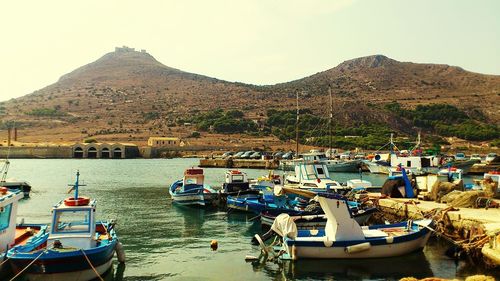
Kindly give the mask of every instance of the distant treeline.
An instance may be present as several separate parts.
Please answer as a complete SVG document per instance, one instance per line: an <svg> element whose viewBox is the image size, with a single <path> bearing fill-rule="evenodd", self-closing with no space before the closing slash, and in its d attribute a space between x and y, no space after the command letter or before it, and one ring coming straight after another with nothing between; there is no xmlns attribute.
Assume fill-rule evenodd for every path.
<svg viewBox="0 0 500 281"><path fill-rule="evenodd" d="M469 112L465 112L451 105L443 104L423 105L419 105L413 110L403 109L399 103L395 103L385 104L385 109L391 113L399 117L410 121L416 127L433 132L442 136L452 136L473 141L480 141L493 140L500 137L500 129L497 125L488 124L486 118L481 111L474 109Z"/></svg>

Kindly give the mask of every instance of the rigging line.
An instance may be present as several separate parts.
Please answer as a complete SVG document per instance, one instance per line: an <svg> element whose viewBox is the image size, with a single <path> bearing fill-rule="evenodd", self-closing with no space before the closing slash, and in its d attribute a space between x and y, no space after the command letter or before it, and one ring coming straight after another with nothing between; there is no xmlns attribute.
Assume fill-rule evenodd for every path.
<svg viewBox="0 0 500 281"><path fill-rule="evenodd" d="M20 275L27 269L37 260L46 252L44 251L43 251L24 268L19 272L11 279L9 280L12 281L14 280Z"/></svg>
<svg viewBox="0 0 500 281"><path fill-rule="evenodd" d="M98 278L102 281L104 281L104 280L97 271L95 267L94 267L89 259L83 249L80 249L80 250L83 254L88 263L91 267L95 273Z"/></svg>

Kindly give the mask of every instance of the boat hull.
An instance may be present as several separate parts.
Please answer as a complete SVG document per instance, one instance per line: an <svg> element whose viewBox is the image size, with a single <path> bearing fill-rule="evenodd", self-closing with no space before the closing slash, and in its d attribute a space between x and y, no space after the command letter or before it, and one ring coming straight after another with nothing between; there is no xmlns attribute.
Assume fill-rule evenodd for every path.
<svg viewBox="0 0 500 281"><path fill-rule="evenodd" d="M192 195L188 194L182 194L180 195L172 195L172 199L178 204L183 205L191 205L208 206L212 204L217 197L217 194L196 194Z"/></svg>
<svg viewBox="0 0 500 281"><path fill-rule="evenodd" d="M98 278L94 270L90 268L90 269L78 271L79 272L51 273L53 274L27 274L28 280L33 281L65 281L69 280L78 281L83 281L92 280ZM103 264L95 267L95 268L100 276L104 275L111 268L112 264L112 259Z"/></svg>
<svg viewBox="0 0 500 281"><path fill-rule="evenodd" d="M364 161L365 164L371 173L380 174L389 174L390 172L391 167L390 166L382 165L374 162L368 161Z"/></svg>
<svg viewBox="0 0 500 281"><path fill-rule="evenodd" d="M327 164L328 171L331 172L359 172L360 162L355 160L354 161L338 162L340 163L332 164Z"/></svg>
<svg viewBox="0 0 500 281"><path fill-rule="evenodd" d="M207 187L201 185L193 188L193 187L185 191L178 191L180 186L182 186L182 180L173 183L169 189L169 193L174 202L181 205L188 205L207 206L212 205L215 200L217 199L218 195L217 193L213 192Z"/></svg>
<svg viewBox="0 0 500 281"><path fill-rule="evenodd" d="M392 236L376 238L371 238L363 240L337 241L326 241L325 236L311 237L300 237L294 240L290 239L284 239L287 246L292 259L303 258L332 259L349 259L372 258L380 258L400 256L423 249L429 238L431 233L427 227L430 223L425 223L425 225L417 232L401 236Z"/></svg>
<svg viewBox="0 0 500 281"><path fill-rule="evenodd" d="M243 196L237 197L228 196L227 199L227 208L241 211L254 213L258 214L267 207L265 203L260 201L259 198L254 195L251 196L247 197Z"/></svg>
<svg viewBox="0 0 500 281"><path fill-rule="evenodd" d="M107 222L97 222L96 226L111 230L99 234L101 238L96 246L91 248L82 250L73 247L47 248L48 233L41 237L22 246L12 248L7 254L13 273L17 274L22 271L25 276L30 280L78 280L76 281L91 280L98 277L92 267L94 267L100 275L106 272L111 267L117 241L116 233Z"/></svg>

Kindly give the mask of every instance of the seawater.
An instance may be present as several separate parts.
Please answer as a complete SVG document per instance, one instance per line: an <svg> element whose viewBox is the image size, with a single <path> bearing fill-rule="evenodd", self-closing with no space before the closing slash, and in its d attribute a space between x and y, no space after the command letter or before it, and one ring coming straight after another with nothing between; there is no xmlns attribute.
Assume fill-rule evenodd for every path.
<svg viewBox="0 0 500 281"><path fill-rule="evenodd" d="M126 159L122 160L98 159L12 159L8 177L30 182L33 187L31 198L21 201L18 219L30 223L49 223L51 206L68 196L68 184L74 183L76 171L80 170L82 182L87 185L81 188L80 194L98 199L97 219L115 219L117 223L116 230L126 252L127 261L124 267L115 262L114 269L105 276L105 280L395 280L408 276L423 278L433 276L462 279L471 274L487 274L500 277L499 271L489 271L480 266L476 266L464 260L455 261L444 254L449 245L443 240L431 239L423 252L395 258L362 260L301 260L293 262L246 263L243 258L248 254L258 256L259 248L250 244L253 234L261 232L260 222L251 215L178 206L169 198L168 187L174 181L181 178L184 170L198 164L198 159ZM205 169L206 182L215 187L222 185L225 169ZM372 181L376 186L383 183L386 176L363 174L363 178ZM358 174L336 173L332 176L341 182L351 178L359 178ZM266 170L242 169L252 178L268 174ZM210 242L214 239L218 241L219 249L215 251L210 250Z"/></svg>

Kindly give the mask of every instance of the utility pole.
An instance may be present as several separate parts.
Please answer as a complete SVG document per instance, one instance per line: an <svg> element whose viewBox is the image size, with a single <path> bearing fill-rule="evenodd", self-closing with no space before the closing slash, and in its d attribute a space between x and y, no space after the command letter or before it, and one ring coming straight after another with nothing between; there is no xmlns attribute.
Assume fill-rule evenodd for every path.
<svg viewBox="0 0 500 281"><path fill-rule="evenodd" d="M328 93L329 91L330 105L330 110L329 129L329 148L330 152L329 154L329 158L332 159L333 150L332 149L332 131L333 113L333 103L331 86L329 84Z"/></svg>
<svg viewBox="0 0 500 281"><path fill-rule="evenodd" d="M299 153L299 92L296 88L296 111L297 109L296 116L296 157L298 157Z"/></svg>

